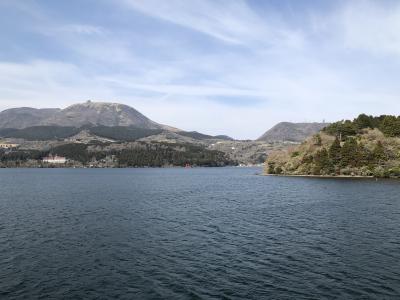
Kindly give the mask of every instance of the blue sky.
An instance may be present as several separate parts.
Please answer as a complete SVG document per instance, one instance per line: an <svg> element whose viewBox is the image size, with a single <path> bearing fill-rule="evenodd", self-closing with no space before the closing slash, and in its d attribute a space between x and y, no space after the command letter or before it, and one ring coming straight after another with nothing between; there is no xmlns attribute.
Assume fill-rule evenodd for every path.
<svg viewBox="0 0 400 300"><path fill-rule="evenodd" d="M349 1L273 0L269 1L213 0L75 0L63 1L41 0L0 0L0 110L20 106L47 107L63 107L86 100L119 102L131 105L155 121L188 130L195 130L211 134L227 134L237 138L256 138L278 121L330 121L353 117L362 112L370 114L400 114L400 1Z"/></svg>

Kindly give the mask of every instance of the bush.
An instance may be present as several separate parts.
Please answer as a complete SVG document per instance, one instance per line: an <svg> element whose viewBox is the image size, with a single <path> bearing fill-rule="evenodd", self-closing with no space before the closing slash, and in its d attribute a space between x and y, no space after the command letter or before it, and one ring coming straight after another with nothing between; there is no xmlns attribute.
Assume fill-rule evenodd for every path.
<svg viewBox="0 0 400 300"><path fill-rule="evenodd" d="M378 166L373 169L373 176L379 178L388 178L390 175L389 171L385 169L385 168L381 166Z"/></svg>
<svg viewBox="0 0 400 300"><path fill-rule="evenodd" d="M396 168L389 169L389 172L388 170L390 177L394 177L399 178L400 176L400 167L394 167Z"/></svg>
<svg viewBox="0 0 400 300"><path fill-rule="evenodd" d="M273 162L268 162L268 174L275 174L275 163Z"/></svg>
<svg viewBox="0 0 400 300"><path fill-rule="evenodd" d="M300 153L299 151L296 151L292 153L291 156L292 158L297 157L301 154Z"/></svg>
<svg viewBox="0 0 400 300"><path fill-rule="evenodd" d="M275 168L275 174L282 174L283 171L281 167L279 166Z"/></svg>

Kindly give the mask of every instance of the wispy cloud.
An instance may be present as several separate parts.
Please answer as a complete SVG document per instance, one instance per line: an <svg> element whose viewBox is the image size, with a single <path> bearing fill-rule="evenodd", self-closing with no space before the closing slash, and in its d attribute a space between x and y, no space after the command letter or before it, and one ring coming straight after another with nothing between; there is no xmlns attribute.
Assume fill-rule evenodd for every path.
<svg viewBox="0 0 400 300"><path fill-rule="evenodd" d="M376 54L380 54L384 53L400 55L400 7L399 3L384 6L379 2L367 2L363 1L351 6L347 6L340 18L345 42L348 47L370 51Z"/></svg>
<svg viewBox="0 0 400 300"><path fill-rule="evenodd" d="M262 17L244 1L198 0L191 1L179 0L164 1L150 0L146 1L134 0L122 0L131 8L153 17L173 23L205 34L224 42L242 45L247 45L254 42L266 44L274 44L278 43L293 46L300 46L303 42L303 38L299 30L290 30L286 28L283 23L277 24L279 22L272 13Z"/></svg>
<svg viewBox="0 0 400 300"><path fill-rule="evenodd" d="M52 61L34 61L27 63L0 63L0 93L1 97L0 104L0 108L14 107L19 106L50 107L65 106L74 101L80 101L94 97L99 98L113 98L114 94L107 88L85 76L83 72L76 66L72 64Z"/></svg>
<svg viewBox="0 0 400 300"><path fill-rule="evenodd" d="M205 1L197 0L189 2L180 0L164 1L159 1L151 0L147 1L123 0L128 6L145 14L195 30L221 40L225 42L241 44L247 40L255 37L265 30L264 25L255 13L250 10L244 2L240 1L220 2L222 1ZM256 29L256 32L251 30Z"/></svg>
<svg viewBox="0 0 400 300"><path fill-rule="evenodd" d="M133 106L156 121L189 130L197 130L212 134L226 133L239 138L255 138L278 121L310 121L333 120L353 117L361 112L373 114L388 113L400 113L400 87L398 83L400 60L400 3L393 1L339 1L328 7L304 3L289 11L277 2L261 2L210 0L193 0L148 1L124 0L118 2L104 0L92 7L80 10L72 5L63 6L59 3L5 1L0 3L1 34L4 41L0 47L0 109L15 106L61 107L89 99L122 102Z"/></svg>
<svg viewBox="0 0 400 300"><path fill-rule="evenodd" d="M317 19L316 28L325 34L334 39L342 46L350 50L359 50L369 52L375 55L400 55L400 3L397 1L377 1L355 0L347 2L333 13L324 16L319 15Z"/></svg>
<svg viewBox="0 0 400 300"><path fill-rule="evenodd" d="M86 35L94 35L92 34L98 35L103 34L105 31L102 27L89 25L83 24L69 24L71 25L66 25L59 28L60 31L69 32Z"/></svg>

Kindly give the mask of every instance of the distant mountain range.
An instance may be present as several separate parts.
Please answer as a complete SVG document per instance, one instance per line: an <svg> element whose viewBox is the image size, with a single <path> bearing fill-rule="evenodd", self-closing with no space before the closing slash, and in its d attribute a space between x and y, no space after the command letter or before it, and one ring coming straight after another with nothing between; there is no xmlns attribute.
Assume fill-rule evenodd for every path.
<svg viewBox="0 0 400 300"><path fill-rule="evenodd" d="M164 159L167 165L173 161L166 156L166 152L161 149L169 149L173 152L187 149L206 156L223 153L228 160L240 164L256 164L263 163L271 151L287 147L286 141L300 142L329 124L321 123L290 123L286 122L277 124L256 141L246 140L235 140L225 135L212 136L195 131L186 131L158 123L151 120L133 108L122 104L86 101L85 103L75 104L63 109L56 108L44 109L27 108L27 107L10 109L0 112L0 142L19 144L18 151L6 159L12 160L21 158L37 160L38 153L46 153L52 149L57 149L56 154L63 154L72 159L79 153L80 157L88 157L94 153L102 157L111 153L119 153L123 150L139 147L156 148L161 151L157 157ZM59 152L59 146L75 149L68 155L63 152ZM177 157L182 157L183 153L177 153ZM153 165L155 161L150 161L148 165ZM219 163L225 164L224 158Z"/></svg>
<svg viewBox="0 0 400 300"><path fill-rule="evenodd" d="M8 109L0 112L0 137L7 138L18 138L28 140L38 140L42 141L51 140L57 140L70 138L83 131L91 135L117 141L133 141L148 137L153 136L155 141L162 139L173 139L180 142L191 142L203 140L211 140L215 139L224 140L234 140L226 135L213 136L204 134L194 131L185 131L169 126L157 123L151 120L133 108L124 104L86 101L85 103L75 104L63 109L56 108L44 109L29 108L27 107Z"/></svg>
<svg viewBox="0 0 400 300"><path fill-rule="evenodd" d="M299 123L281 122L276 125L266 132L259 138L256 140L267 142L302 142L307 138L319 132L320 130L329 125L329 123Z"/></svg>
<svg viewBox="0 0 400 300"><path fill-rule="evenodd" d="M0 136L43 140L65 138L87 129L93 134L117 140L130 140L163 134L170 132L178 134L177 138L183 137L198 140L216 139L229 140L234 140L224 135L212 136L193 131L189 132L155 122L151 120L132 107L118 103L96 102L88 101L86 102L72 105L64 109L54 108L40 109L25 107L8 109L0 112ZM283 122L274 126L257 140L263 142L300 142L330 124L326 123L295 123Z"/></svg>
<svg viewBox="0 0 400 300"><path fill-rule="evenodd" d="M86 103L75 104L63 109L53 109L17 108L9 109L0 113L0 128L8 128L21 129L36 126L50 126L73 127L79 127L87 125L108 126L108 127L119 126L133 126L145 129L161 129L173 131L179 131L178 129L157 123L151 120L130 106L116 103L108 103L87 101Z"/></svg>

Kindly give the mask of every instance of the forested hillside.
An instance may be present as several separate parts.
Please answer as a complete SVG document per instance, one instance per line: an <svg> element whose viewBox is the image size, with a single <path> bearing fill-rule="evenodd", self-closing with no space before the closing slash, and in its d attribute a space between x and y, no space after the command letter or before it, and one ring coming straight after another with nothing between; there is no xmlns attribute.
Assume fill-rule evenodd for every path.
<svg viewBox="0 0 400 300"><path fill-rule="evenodd" d="M271 153L266 162L266 173L273 174L302 175L334 175L389 177L400 177L400 117L387 115L375 117L362 114L355 119L337 122L326 127L319 133L310 138L298 146L282 151Z"/></svg>
<svg viewBox="0 0 400 300"><path fill-rule="evenodd" d="M101 143L91 144L73 143L69 143L53 147L45 151L29 150L18 150L10 152L0 149L0 167L27 166L47 166L41 161L45 156L52 155L65 156L68 160L67 166L122 167L153 167L176 166L220 166L235 165L236 163L228 158L223 152L214 150L205 149L204 147L186 144L150 143L136 142L123 145L116 145Z"/></svg>

